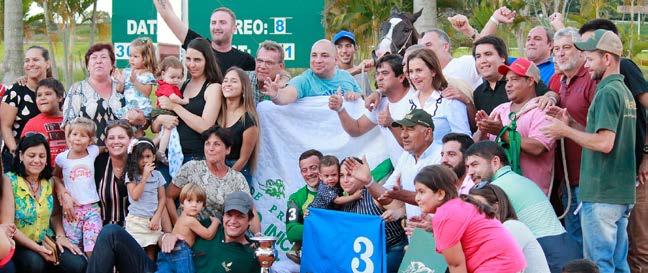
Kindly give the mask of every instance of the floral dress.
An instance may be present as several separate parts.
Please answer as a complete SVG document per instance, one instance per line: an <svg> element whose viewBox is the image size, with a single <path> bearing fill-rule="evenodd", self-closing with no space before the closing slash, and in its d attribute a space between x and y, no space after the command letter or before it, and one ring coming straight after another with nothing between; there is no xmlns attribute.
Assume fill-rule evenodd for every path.
<svg viewBox="0 0 648 273"><path fill-rule="evenodd" d="M137 90L134 85L130 80L131 75L132 71L129 67L123 70L124 76L125 80L126 79L124 87L124 96L126 100L126 106L116 112L117 116L121 119L123 119L128 111L133 109L142 111L146 117L149 117L153 108L152 107L150 99ZM153 85L157 84L157 81L152 73L147 72L141 74L136 77L136 79L140 84L147 85Z"/></svg>

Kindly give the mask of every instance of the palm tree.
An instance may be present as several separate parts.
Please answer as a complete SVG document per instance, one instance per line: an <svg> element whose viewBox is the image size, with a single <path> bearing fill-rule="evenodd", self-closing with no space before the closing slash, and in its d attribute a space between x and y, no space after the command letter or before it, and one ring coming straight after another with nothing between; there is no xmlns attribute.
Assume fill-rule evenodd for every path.
<svg viewBox="0 0 648 273"><path fill-rule="evenodd" d="M5 84L12 82L22 74L23 52L23 4L22 0L5 0L4 3L4 53L5 59L3 65L4 76L2 80Z"/></svg>

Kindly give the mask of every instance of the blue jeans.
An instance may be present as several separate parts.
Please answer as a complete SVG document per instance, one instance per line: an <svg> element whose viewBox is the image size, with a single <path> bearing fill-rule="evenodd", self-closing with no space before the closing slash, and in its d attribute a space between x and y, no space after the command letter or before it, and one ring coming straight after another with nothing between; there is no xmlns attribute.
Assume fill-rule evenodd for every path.
<svg viewBox="0 0 648 273"><path fill-rule="evenodd" d="M19 246L15 249L15 253L13 259L12 257L16 272L44 273L49 272L81 273L86 272L87 261L83 255L75 255L67 249L64 252L60 253L60 261L59 265L55 266L51 263L46 261L41 255L29 249Z"/></svg>
<svg viewBox="0 0 648 273"><path fill-rule="evenodd" d="M0 273L14 273L16 272L15 267L13 261L10 261L2 267L0 269Z"/></svg>
<svg viewBox="0 0 648 273"><path fill-rule="evenodd" d="M564 265L573 260L581 259L583 257L582 250L575 241L571 239L566 232L561 234L553 236L548 236L537 238L537 240L543 251L547 260L551 273L560 273Z"/></svg>
<svg viewBox="0 0 648 273"><path fill-rule="evenodd" d="M117 271L121 272L138 273L150 273L155 272L156 268L155 262L151 261L146 254L141 246L135 240L123 227L112 224L104 226L97 239L93 253L88 262L88 266L87 273L113 273L113 267L116 267Z"/></svg>
<svg viewBox="0 0 648 273"><path fill-rule="evenodd" d="M395 244L388 248L386 252L387 256L387 273L397 273L405 253L404 247L407 246L408 242L407 238L404 238L403 240Z"/></svg>
<svg viewBox="0 0 648 273"><path fill-rule="evenodd" d="M177 241L176 245L171 253L165 253L160 251L158 254L157 263L158 269L157 273L195 273L195 268L193 262L193 254L191 249L186 242L182 241Z"/></svg>
<svg viewBox="0 0 648 273"><path fill-rule="evenodd" d="M599 268L601 273L613 272L617 273L630 272L627 259L628 247L628 236L627 232L628 218L633 205L623 205L615 204L583 202L580 213L583 239L584 257L595 262Z"/></svg>
<svg viewBox="0 0 648 273"><path fill-rule="evenodd" d="M574 211L575 211L579 204L579 186L570 186L571 194L571 202L569 210L564 219L564 223L567 233L572 239L576 241L580 249L582 249L583 245L582 233L580 219L579 215L574 215ZM568 199L567 190L563 184L562 201L563 208L567 208L568 203Z"/></svg>

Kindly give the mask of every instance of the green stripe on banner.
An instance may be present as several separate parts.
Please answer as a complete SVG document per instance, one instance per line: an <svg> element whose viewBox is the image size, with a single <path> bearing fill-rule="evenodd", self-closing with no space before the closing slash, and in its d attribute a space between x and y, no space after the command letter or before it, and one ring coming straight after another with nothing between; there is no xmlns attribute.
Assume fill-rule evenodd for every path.
<svg viewBox="0 0 648 273"><path fill-rule="evenodd" d="M373 176L374 181L380 181L393 172L394 168L392 163L390 159L388 158L382 162L374 168L371 172L372 178Z"/></svg>

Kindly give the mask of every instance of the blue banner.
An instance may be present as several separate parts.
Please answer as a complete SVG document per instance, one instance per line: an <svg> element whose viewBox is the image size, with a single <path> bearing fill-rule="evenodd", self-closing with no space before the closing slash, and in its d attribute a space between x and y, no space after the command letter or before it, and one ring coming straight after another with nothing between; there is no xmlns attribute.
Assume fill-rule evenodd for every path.
<svg viewBox="0 0 648 273"><path fill-rule="evenodd" d="M386 273L386 238L384 221L378 216L374 216L319 209L310 209L309 214L305 220L303 238L301 272L306 273Z"/></svg>

